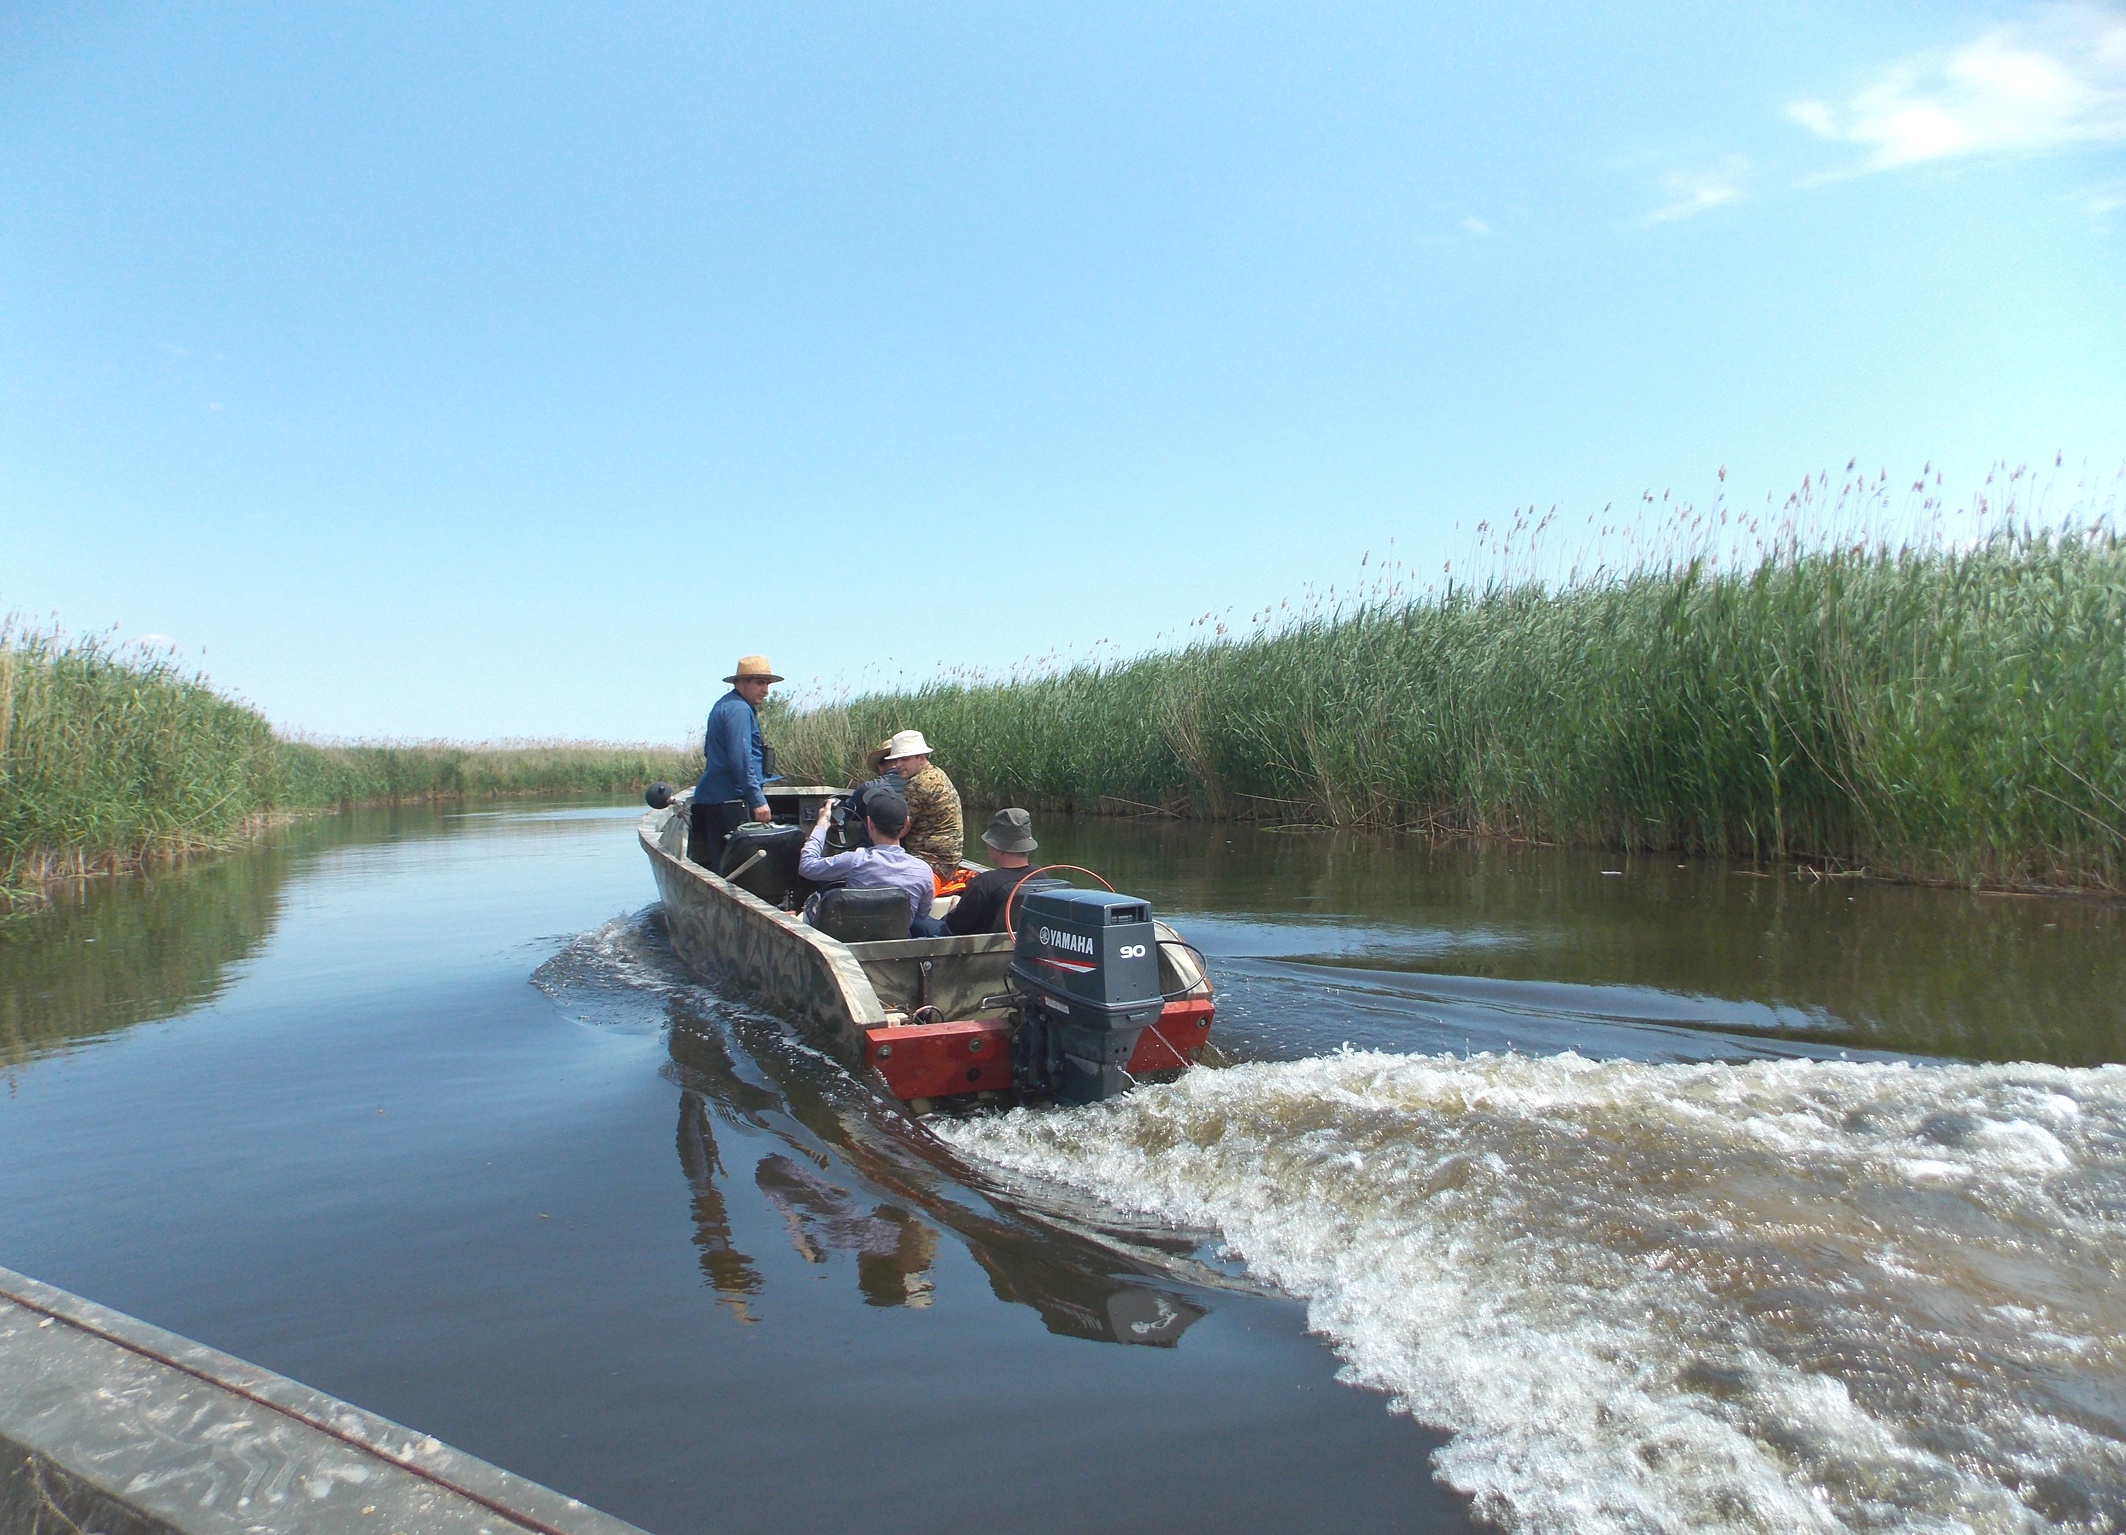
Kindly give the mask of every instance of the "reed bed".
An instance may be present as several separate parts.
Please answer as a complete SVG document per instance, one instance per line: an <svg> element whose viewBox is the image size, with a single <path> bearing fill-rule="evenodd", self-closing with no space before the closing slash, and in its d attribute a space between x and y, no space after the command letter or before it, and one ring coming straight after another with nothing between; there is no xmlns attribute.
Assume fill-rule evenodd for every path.
<svg viewBox="0 0 2126 1535"><path fill-rule="evenodd" d="M992 681L965 679L784 712L771 732L787 770L839 782L892 729L920 727L967 800L1082 811L1239 818L1817 863L1921 880L2120 891L2126 887L2126 543L2103 525L2065 531L2023 527L1957 545L1781 544L1740 562L1705 552L1552 582L1501 579L1406 597L1381 592L1234 638L1217 632L1171 652Z"/></svg>
<svg viewBox="0 0 2126 1535"><path fill-rule="evenodd" d="M161 655L117 648L101 637L76 638L0 625L0 909L49 881L227 845L263 821L298 812L364 803L549 794L629 793L658 778L688 782L700 771L698 749L520 740L467 746L445 742L334 742L281 739L258 712L217 692Z"/></svg>
<svg viewBox="0 0 2126 1535"><path fill-rule="evenodd" d="M572 794L622 794L638 791L660 778L676 785L691 783L702 769L699 749L549 740L515 740L467 745L447 742L331 742L283 741L280 747L283 804L303 807L421 800Z"/></svg>
<svg viewBox="0 0 2126 1535"><path fill-rule="evenodd" d="M2126 891L2126 543L2116 531L2121 478L2069 517L2044 517L2045 494L2016 472L1977 495L1969 512L1991 530L1952 536L1924 475L1912 488L1932 530L1899 545L1853 532L1851 513L1881 515L1888 482L1851 481L1825 503L1827 482L1806 483L1778 521L1646 504L1671 532L1662 548L1554 576L1534 550L1548 519L1520 515L1493 547L1490 573L1414 591L1400 572L1350 596L1257 614L1244 634L1205 614L1195 642L1124 661L1031 666L1001 680L969 675L834 702L770 701L764 721L789 776L846 782L868 749L899 727L923 728L968 801L1093 812L1250 819L1810 862L1912 879ZM636 790L657 777L684 784L698 772L699 751L557 742L331 742L279 739L261 716L155 656L0 625L0 900L40 879L225 843L258 817L368 801Z"/></svg>
<svg viewBox="0 0 2126 1535"><path fill-rule="evenodd" d="M220 845L250 819L276 804L280 775L279 747L265 719L153 655L119 652L100 638L78 639L0 628L0 878L12 889L36 878L83 872L153 850L174 853Z"/></svg>

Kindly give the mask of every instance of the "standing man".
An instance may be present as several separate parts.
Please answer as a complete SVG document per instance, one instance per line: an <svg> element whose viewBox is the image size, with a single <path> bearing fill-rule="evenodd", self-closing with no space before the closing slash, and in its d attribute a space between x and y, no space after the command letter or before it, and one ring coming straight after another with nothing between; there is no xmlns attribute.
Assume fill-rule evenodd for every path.
<svg viewBox="0 0 2126 1535"><path fill-rule="evenodd" d="M938 875L948 878L957 873L964 848L962 808L955 786L942 770L930 762L928 743L920 731L903 729L872 754L875 771L898 778L910 818L901 846L930 865Z"/></svg>
<svg viewBox="0 0 2126 1535"><path fill-rule="evenodd" d="M745 817L764 823L773 819L764 794L764 744L756 713L773 684L785 679L773 672L765 655L741 656L733 675L724 679L733 689L712 707L707 720L703 743L704 769L696 784L690 808L688 860L715 872L731 829Z"/></svg>
<svg viewBox="0 0 2126 1535"><path fill-rule="evenodd" d="M1032 832L1030 815L1025 809L1013 807L999 810L980 839L990 849L994 867L976 877L961 894L958 903L943 919L946 934L963 935L1005 931L1005 908L1022 881L1031 873L1029 856L1039 846Z"/></svg>

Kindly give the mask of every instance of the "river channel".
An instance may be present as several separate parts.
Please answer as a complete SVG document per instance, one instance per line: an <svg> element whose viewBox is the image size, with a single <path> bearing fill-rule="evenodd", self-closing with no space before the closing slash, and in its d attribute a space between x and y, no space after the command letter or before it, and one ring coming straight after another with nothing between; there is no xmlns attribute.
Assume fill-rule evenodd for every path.
<svg viewBox="0 0 2126 1535"><path fill-rule="evenodd" d="M0 931L0 1262L288 1374L665 1534L762 1530L2116 1530L2126 1526L2126 1066L2126 912L2115 903L1921 890L1692 861L1113 820L1045 823L1043 851L1143 896L1209 955L1220 1003L1217 1067L1101 1106L916 1126L747 1000L689 978L665 944L630 805L371 812L299 823L242 853L76 891Z"/></svg>

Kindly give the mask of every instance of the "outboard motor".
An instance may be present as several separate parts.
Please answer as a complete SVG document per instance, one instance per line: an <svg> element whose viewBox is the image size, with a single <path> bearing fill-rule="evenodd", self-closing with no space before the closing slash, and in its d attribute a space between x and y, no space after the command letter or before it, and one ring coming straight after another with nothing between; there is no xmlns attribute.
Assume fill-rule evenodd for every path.
<svg viewBox="0 0 2126 1535"><path fill-rule="evenodd" d="M1125 1068L1144 1028L1158 1018L1162 1006L1156 938L1148 902L1109 892L1063 888L1029 892L1019 908L1011 973L1022 997L1020 1025L1014 1037L1014 1078L1022 1097L1050 1096L1072 1105L1105 1099L1127 1090L1133 1082Z"/></svg>

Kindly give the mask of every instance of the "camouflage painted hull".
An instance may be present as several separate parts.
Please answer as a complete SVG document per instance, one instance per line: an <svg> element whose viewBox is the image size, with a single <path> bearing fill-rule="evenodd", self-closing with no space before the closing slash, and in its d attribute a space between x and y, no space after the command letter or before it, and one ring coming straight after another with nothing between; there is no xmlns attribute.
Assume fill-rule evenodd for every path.
<svg viewBox="0 0 2126 1535"><path fill-rule="evenodd" d="M871 981L849 947L683 858L688 824L683 800L664 810L651 812L639 823L638 834L652 866L672 944L685 963L698 974L735 981L780 1015L806 1026L845 1060L857 1059L863 1028L885 1025L888 1013Z"/></svg>

